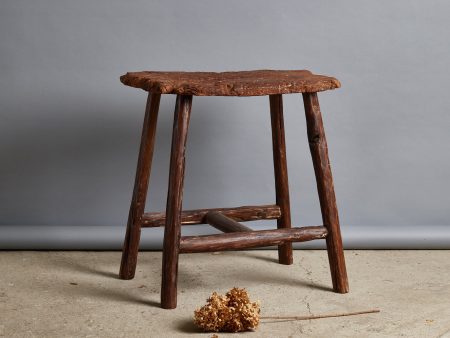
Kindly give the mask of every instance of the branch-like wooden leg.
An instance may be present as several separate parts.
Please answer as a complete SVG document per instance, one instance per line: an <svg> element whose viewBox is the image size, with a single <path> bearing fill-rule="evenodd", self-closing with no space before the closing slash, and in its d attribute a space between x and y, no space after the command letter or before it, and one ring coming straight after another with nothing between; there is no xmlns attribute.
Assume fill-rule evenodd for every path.
<svg viewBox="0 0 450 338"><path fill-rule="evenodd" d="M135 274L140 237L141 228L145 205L152 160L155 140L155 136L157 121L160 99L160 94L149 94L148 96L142 133L141 142L136 173L133 193L128 220L126 234L123 246L122 257L119 275L120 279L132 279Z"/></svg>
<svg viewBox="0 0 450 338"><path fill-rule="evenodd" d="M277 228L291 228L290 202L289 195L288 179L286 153L282 98L281 94L269 95L270 105L271 121L272 133L273 153L276 195L276 203L280 208L281 212L281 216L277 221ZM279 263L289 265L293 263L292 247L292 243L286 243L278 246Z"/></svg>
<svg viewBox="0 0 450 338"><path fill-rule="evenodd" d="M178 259L180 247L182 202L185 159L185 151L189 121L192 102L192 96L184 95L177 96L174 118L171 153L169 177L169 185L166 212L166 220L164 236L162 270L161 301L161 307L167 309L172 309L176 307L177 301L177 281Z"/></svg>
<svg viewBox="0 0 450 338"><path fill-rule="evenodd" d="M343 249L337 208L332 175L329 161L327 144L323 124L317 93L303 93L303 98L306 116L308 139L314 167L323 221L328 230L328 234L326 241L333 286L334 291L340 293L347 293L349 289Z"/></svg>

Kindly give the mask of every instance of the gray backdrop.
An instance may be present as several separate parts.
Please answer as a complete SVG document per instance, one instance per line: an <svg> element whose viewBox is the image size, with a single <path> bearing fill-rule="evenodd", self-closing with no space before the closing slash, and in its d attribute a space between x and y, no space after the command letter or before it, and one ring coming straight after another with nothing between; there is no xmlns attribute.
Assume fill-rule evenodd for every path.
<svg viewBox="0 0 450 338"><path fill-rule="evenodd" d="M342 89L320 94L346 247L450 247L449 175L450 169L450 42L449 1L400 0L394 1L175 1L1 0L0 5L0 248L119 248L123 236L133 184L146 92L121 85L118 77L127 71L148 70L177 70L306 69L336 77L342 81ZM268 97L246 98L195 98L188 144L184 208L197 208L273 203L274 194ZM312 166L307 145L303 107L300 95L285 95L285 113L293 221L295 225L321 224ZM163 210L166 194L171 128L175 96L169 95L162 98L155 154L147 210ZM155 248L160 245L160 230L145 230L144 247ZM191 231L211 231L205 226Z"/></svg>

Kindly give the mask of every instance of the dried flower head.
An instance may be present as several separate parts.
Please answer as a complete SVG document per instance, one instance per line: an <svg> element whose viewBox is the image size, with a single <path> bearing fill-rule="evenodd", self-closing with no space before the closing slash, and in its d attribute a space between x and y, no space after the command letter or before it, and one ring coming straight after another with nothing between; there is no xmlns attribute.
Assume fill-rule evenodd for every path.
<svg viewBox="0 0 450 338"><path fill-rule="evenodd" d="M194 311L194 323L199 327L205 331L214 332L239 332L256 329L259 323L259 318L260 308L258 302L250 302L247 290L234 287L224 296L213 292L211 296L207 299L207 304Z"/></svg>

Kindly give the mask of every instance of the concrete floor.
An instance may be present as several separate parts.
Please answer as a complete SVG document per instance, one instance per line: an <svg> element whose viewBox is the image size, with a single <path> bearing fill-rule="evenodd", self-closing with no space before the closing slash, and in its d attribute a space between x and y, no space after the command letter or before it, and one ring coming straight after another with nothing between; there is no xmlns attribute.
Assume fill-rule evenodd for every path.
<svg viewBox="0 0 450 338"><path fill-rule="evenodd" d="M175 311L159 309L161 252L140 252L136 277L129 281L118 280L117 275L120 258L120 252L0 252L0 336L13 337L179 337L184 336L212 337L212 333L199 333L192 323L192 315L195 308L203 304L212 291L224 292L234 286L247 288L252 299L260 299L263 316L278 315L301 315L364 310L374 308L380 308L382 313L338 318L283 322L262 322L256 332L242 333L241 337L450 337L450 251L347 251L346 255L351 292L345 296L331 292L326 251L296 251L294 266L276 265L276 251L248 251L213 254L181 255L179 270L178 307ZM232 336L220 333L219 337Z"/></svg>

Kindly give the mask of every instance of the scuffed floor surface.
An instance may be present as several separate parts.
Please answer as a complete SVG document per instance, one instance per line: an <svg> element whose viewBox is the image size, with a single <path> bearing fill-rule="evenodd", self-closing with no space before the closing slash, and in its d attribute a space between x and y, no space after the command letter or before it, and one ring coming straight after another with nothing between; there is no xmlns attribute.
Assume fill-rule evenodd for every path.
<svg viewBox="0 0 450 338"><path fill-rule="evenodd" d="M294 265L284 266L276 263L276 251L249 251L214 254L181 255L179 269L178 306L177 310L164 310L159 308L161 252L144 252L139 255L136 279L125 281L117 278L120 259L120 252L0 252L0 336L13 337L212 337L212 333L199 333L192 323L192 315L195 308L203 304L212 291L225 292L233 286L244 287L249 291L251 298L261 300L262 316L281 315L302 315L354 311L379 308L382 313L347 317L301 321L261 323L257 331L239 334L241 337L450 337L450 251L346 251L346 257L350 283L350 294L343 295L332 293L326 251L296 251ZM220 333L219 338L233 335Z"/></svg>

